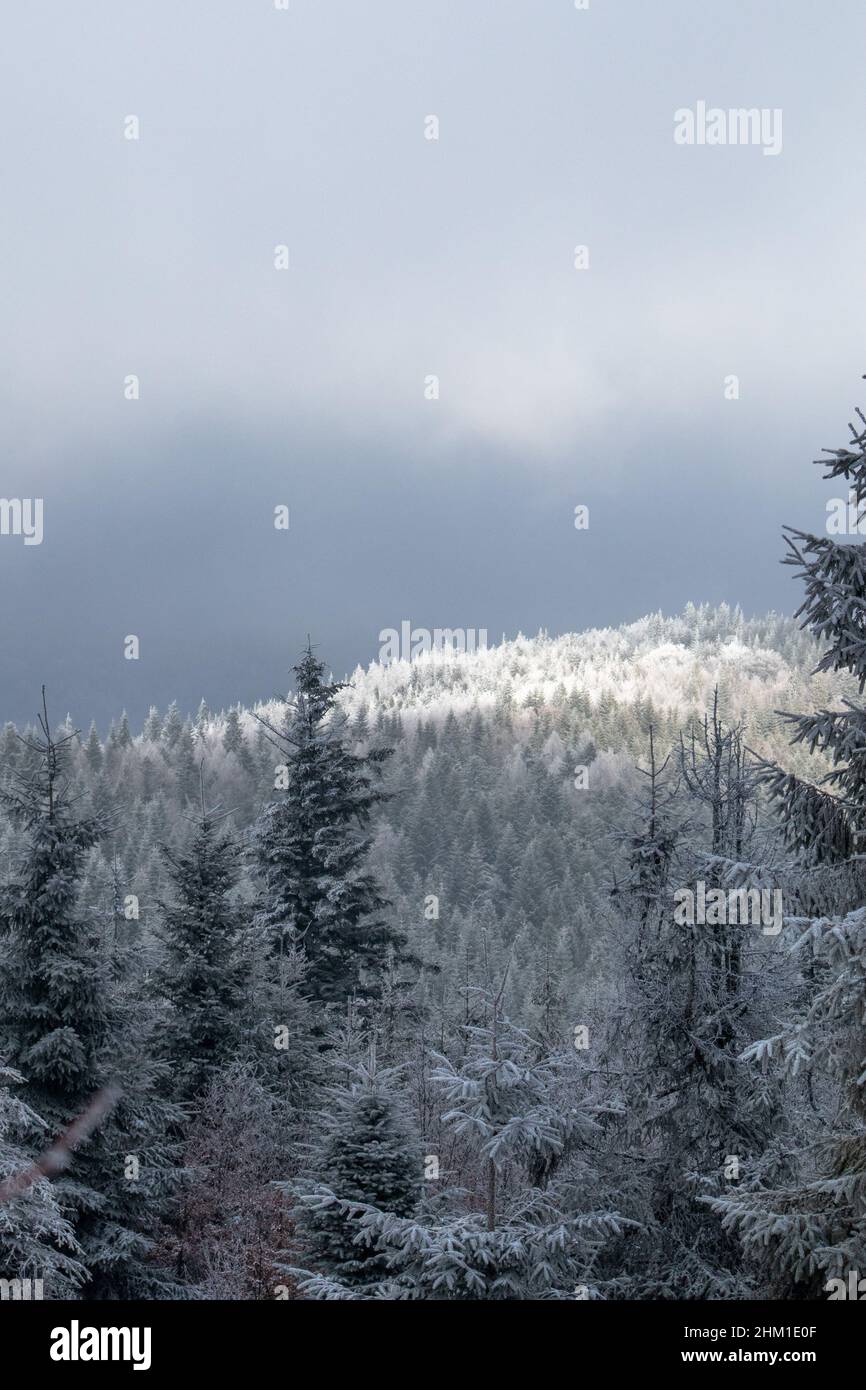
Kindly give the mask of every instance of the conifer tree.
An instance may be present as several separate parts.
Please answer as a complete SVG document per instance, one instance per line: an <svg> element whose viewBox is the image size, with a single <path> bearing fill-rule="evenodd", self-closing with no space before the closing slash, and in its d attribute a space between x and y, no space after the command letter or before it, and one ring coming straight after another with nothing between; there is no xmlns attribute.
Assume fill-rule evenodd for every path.
<svg viewBox="0 0 866 1390"><path fill-rule="evenodd" d="M194 795L198 785L194 736L191 722L187 719L183 725L173 751L172 758L181 795L186 798Z"/></svg>
<svg viewBox="0 0 866 1390"><path fill-rule="evenodd" d="M233 896L240 875L242 848L225 830L218 809L206 807L202 775L200 807L187 842L175 849L163 843L162 852L171 889L171 901L161 904L162 919L157 931L165 955L155 974L155 989L168 1008L162 1027L162 1049L172 1071L174 1098L186 1101L201 1093L215 1072L226 1066L238 1048L243 1005L244 969L241 953L242 911Z"/></svg>
<svg viewBox="0 0 866 1390"><path fill-rule="evenodd" d="M399 1217L411 1217L421 1193L421 1159L395 1097L396 1071L378 1066L372 1048L368 1062L349 1063L343 1083L325 1089L325 1132L316 1145L310 1164L316 1181L294 1189L300 1201L302 1231L309 1260L320 1274L350 1288L369 1289L387 1275L387 1261L366 1239L359 1219L346 1204L360 1203Z"/></svg>
<svg viewBox="0 0 866 1390"><path fill-rule="evenodd" d="M825 1092L823 1134L803 1136L798 1175L784 1184L758 1184L747 1194L719 1199L715 1204L729 1228L738 1231L748 1250L766 1262L782 1294L817 1297L830 1281L866 1271L866 880L863 867L863 840L866 833L866 708L860 700L844 699L841 709L786 714L794 745L802 744L831 766L808 781L769 763L762 768L789 846L796 851L803 871L804 901L824 900L820 914L792 919L810 990L804 1013L775 1034L755 1043L748 1054L764 1071L776 1060L790 1073L808 1075L812 1094ZM787 563L796 567L807 593L796 615L822 645L817 671L849 672L862 692L866 683L866 543L808 534L786 526ZM849 443L815 463L826 469L824 478L845 479L858 517L866 507L866 417L858 408Z"/></svg>
<svg viewBox="0 0 866 1390"><path fill-rule="evenodd" d="M42 1280L42 1297L57 1299L74 1297L88 1273L77 1257L82 1254L71 1225L64 1215L54 1187L45 1177L38 1177L23 1190L0 1201L0 1277L12 1280ZM0 1065L0 1188L8 1179L18 1179L31 1168L34 1155L47 1148L53 1138L48 1125L17 1094L23 1079L16 1071Z"/></svg>
<svg viewBox="0 0 866 1390"><path fill-rule="evenodd" d="M240 706L230 709L227 716L222 742L226 751L234 754L246 774L251 777L257 773L256 761L244 735L240 720ZM260 726L259 732L264 733Z"/></svg>
<svg viewBox="0 0 866 1390"><path fill-rule="evenodd" d="M172 700L169 705L162 727L161 736L167 750L172 750L180 738L184 725L176 700Z"/></svg>
<svg viewBox="0 0 866 1390"><path fill-rule="evenodd" d="M2 735L0 735L0 759L4 768L14 768L18 763L21 751L21 745L16 727L13 722L8 722L3 725Z"/></svg>
<svg viewBox="0 0 866 1390"><path fill-rule="evenodd" d="M239 753L244 743L243 735L241 729L238 709L234 707L227 712L222 742L227 752Z"/></svg>
<svg viewBox="0 0 866 1390"><path fill-rule="evenodd" d="M8 811L27 833L26 853L19 876L3 890L1 923L5 938L0 960L0 1024L9 1060L26 1071L28 1094L44 1102L37 1110L52 1122L69 1122L99 1086L98 1057L106 1037L107 1019L103 982L91 956L96 933L77 913L77 892L87 853L104 835L107 827L94 817L76 817L65 774L72 734L56 743L45 714L40 718L42 740L27 739L27 746L40 762L35 779L18 774L5 798Z"/></svg>
<svg viewBox="0 0 866 1390"><path fill-rule="evenodd" d="M91 723L85 752L88 764L95 777L101 771L103 760L103 753L95 723Z"/></svg>
<svg viewBox="0 0 866 1390"><path fill-rule="evenodd" d="M151 705L144 726L144 737L147 742L158 743L162 736L162 728L163 722L158 709L156 705Z"/></svg>
<svg viewBox="0 0 866 1390"><path fill-rule="evenodd" d="M401 952L404 940L380 915L388 905L366 863L371 841L364 831L373 808L386 797L374 783L374 775L391 750L377 749L357 758L347 748L344 719L336 705L341 685L325 682L323 665L309 647L295 670L297 695L288 703L282 728L261 720L279 760L275 765L276 794L262 812L254 829L254 844L261 889L258 923L268 930L274 955L302 946L310 966L305 986L310 997L322 1003L342 1003L357 993L375 993L377 981L388 966L389 952Z"/></svg>
<svg viewBox="0 0 866 1390"><path fill-rule="evenodd" d="M159 1271L148 1263L154 1245L152 1233L160 1212L155 1199L164 1188L170 1156L155 1125L165 1117L147 1091L147 1070L138 1054L139 1038L130 1036L113 992L111 962L103 950L97 922L86 920L79 905L79 888L89 850L104 836L107 826L96 817L78 816L67 776L70 745L78 736L73 732L58 740L51 734L44 695L39 735L26 737L35 768L32 773L17 772L5 797L8 809L24 830L24 847L19 873L0 895L0 1052L25 1078L21 1098L57 1136L79 1117L108 1081L126 1092L110 1116L75 1155L71 1169L53 1182L61 1212L72 1228L86 1274L83 1295L94 1298L153 1295L171 1288Z"/></svg>
<svg viewBox="0 0 866 1390"><path fill-rule="evenodd" d="M754 1166L780 1122L781 1096L772 1078L754 1083L738 1058L783 993L777 965L761 927L686 914L676 902L676 889L695 893L698 878L714 886L724 880L725 866L745 857L754 791L738 729L725 730L715 709L703 726L701 754L696 740L682 747L679 770L687 800L677 794L670 757L659 763L652 728L645 791L628 842L628 869L614 893L622 916L617 934L620 996L611 1010L607 1062L620 1079L624 1134L628 1152L626 1208L643 1226L639 1235L628 1235L625 1251L615 1251L623 1263L618 1292L641 1298L727 1298L748 1296L752 1285L741 1251L701 1199L718 1196ZM699 847L705 806L708 819L706 852Z"/></svg>
<svg viewBox="0 0 866 1390"><path fill-rule="evenodd" d="M511 1023L501 1012L506 972L497 988L478 991L485 1022L462 1030L467 1050L457 1061L434 1052L431 1080L445 1103L440 1149L468 1144L477 1181L470 1190L454 1186L448 1173L424 1173L438 1184L413 1214L402 1215L368 1199L343 1196L324 1181L301 1195L302 1204L322 1223L353 1224L354 1246L375 1256L381 1271L376 1284L359 1291L342 1275L293 1270L304 1296L317 1299L385 1298L391 1300L521 1300L601 1297L596 1271L603 1248L627 1226L595 1178L586 1145L599 1139L607 1104L591 1094L591 1085L575 1051L545 1053L537 1041ZM440 1153L425 1156L425 1164L439 1165Z"/></svg>

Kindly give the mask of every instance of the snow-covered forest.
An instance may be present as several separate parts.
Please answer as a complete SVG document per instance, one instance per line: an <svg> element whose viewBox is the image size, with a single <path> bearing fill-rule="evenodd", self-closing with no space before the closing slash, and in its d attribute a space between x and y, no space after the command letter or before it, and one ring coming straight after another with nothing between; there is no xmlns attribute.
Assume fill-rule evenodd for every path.
<svg viewBox="0 0 866 1390"><path fill-rule="evenodd" d="M860 194L866 2L539 0L97 0L93 5L13 4L4 13L0 421L0 1362L87 1376L93 1362L143 1372L248 1378L336 1303L555 1303L609 1371L667 1374L669 1364L831 1363L855 1345L857 1317L828 1303L866 1301L866 364L859 334Z"/></svg>
<svg viewBox="0 0 866 1390"><path fill-rule="evenodd" d="M864 1131L866 932L859 836L864 784L863 711L857 700L866 669L863 545L790 533L788 554L807 590L799 620L704 606L606 631L518 639L477 651L371 665L338 683L313 646L298 655L286 699L216 712L153 708L139 731L121 714L106 732L51 718L62 691L49 691L32 726L2 733L0 1002L0 1270L42 1282L48 1299L411 1300L816 1298L866 1261ZM830 471L866 498L866 432L832 457Z"/></svg>
<svg viewBox="0 0 866 1390"><path fill-rule="evenodd" d="M523 1021L549 952L569 1001L606 968L598 936L617 860L616 830L626 822L639 787L650 725L661 747L672 748L717 699L724 720L743 724L753 748L806 774L811 759L789 748L786 727L776 710L818 707L857 689L845 676L811 675L818 647L790 618L744 619L738 611L690 607L680 618L649 617L622 629L508 641L474 654L437 655L355 671L337 697L341 740L356 757L384 747L393 750L379 770L379 786L388 799L371 808L369 863L391 904L389 915L436 974L414 982L430 1007L465 991L467 961L475 985L486 940L497 961L514 946L516 967L505 984L510 1012ZM191 715L152 709L143 730L133 732L123 713L102 738L94 727L69 741L66 758L70 784L110 829L82 858L81 903L92 920L109 922L127 894L137 897L137 937L151 939L172 884L164 846L182 846L189 831L189 802L199 802L203 778L207 802L229 813L239 843L245 844L262 809L274 796L280 759L262 719L278 727L286 712L278 703L211 713L204 701ZM22 773L38 764L25 742L35 731L7 726L0 739L2 767ZM240 857L237 896L252 905L259 890L252 856ZM7 863L22 844L22 831L7 810L0 833L0 852ZM429 917L428 895L439 898L438 918ZM70 720L56 730L60 739L74 731ZM579 767L585 767L585 787L575 787Z"/></svg>

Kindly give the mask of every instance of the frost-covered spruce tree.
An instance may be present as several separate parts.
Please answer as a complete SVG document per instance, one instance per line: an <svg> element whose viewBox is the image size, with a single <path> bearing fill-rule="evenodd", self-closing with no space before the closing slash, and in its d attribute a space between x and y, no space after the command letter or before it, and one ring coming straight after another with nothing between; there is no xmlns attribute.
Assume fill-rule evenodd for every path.
<svg viewBox="0 0 866 1390"><path fill-rule="evenodd" d="M368 1062L334 1063L347 1073L338 1085L328 1087L324 1093L323 1132L313 1148L309 1165L314 1180L295 1189L300 1211L300 1228L307 1260L315 1272L301 1276L317 1287L317 1274L356 1291L356 1297L373 1290L387 1274L387 1259L367 1237L355 1208L360 1204L386 1216L411 1217L420 1198L422 1167L418 1145L411 1134L397 1097L395 1069L378 1067L372 1046Z"/></svg>
<svg viewBox="0 0 866 1390"><path fill-rule="evenodd" d="M24 857L17 878L5 887L0 902L0 1051L12 1066L27 1078L21 1097L42 1118L55 1136L83 1111L104 1080L99 1061L107 1039L107 972L99 957L96 931L78 914L78 886L87 852L106 831L96 819L75 816L64 775L71 736L54 741L45 711L41 717L42 740L28 739L28 751L39 764L34 775L17 774L5 797L8 811L25 831ZM100 1199L92 1163L86 1157L74 1181L63 1179L56 1184L58 1200L87 1256L90 1238L96 1234Z"/></svg>
<svg viewBox="0 0 866 1390"><path fill-rule="evenodd" d="M309 964L304 990L315 1002L341 1004L357 993L373 993L393 953L401 954L404 939L381 915L388 905L366 863L371 841L364 831L373 808L386 796L375 783L375 774L391 750L377 749L357 757L349 750L344 718L336 707L341 685L324 681L324 667L309 647L295 669L296 695L288 702L282 729L261 720L276 752L275 795L258 818L253 835L261 894L257 923L267 929L275 956L302 946Z"/></svg>
<svg viewBox="0 0 866 1390"><path fill-rule="evenodd" d="M202 779L199 806L191 832L179 847L161 846L170 888L170 901L161 904L161 921L156 931L164 952L154 978L155 993L166 1005L161 1030L161 1050L171 1069L173 1098L184 1103L198 1095L238 1051L245 1000L245 971L241 948L243 913L234 896L241 869L242 848L221 824L225 817L206 806Z"/></svg>
<svg viewBox="0 0 866 1390"><path fill-rule="evenodd" d="M96 817L78 816L66 774L71 747L77 734L52 735L43 695L40 736L27 736L27 770L17 770L5 794L6 806L23 830L23 847L17 875L0 893L0 1054L25 1077L20 1096L56 1137L81 1115L107 1082L116 1084L124 1094L110 1115L76 1152L69 1170L52 1181L59 1209L72 1228L86 1275L81 1294L90 1298L157 1296L171 1287L156 1267L148 1266L170 1157L158 1127L165 1110L147 1091L147 1068L139 1054L140 1038L131 1036L114 994L112 961L104 950L98 923L80 911L79 888L88 851L105 835L105 825Z"/></svg>
<svg viewBox="0 0 866 1390"><path fill-rule="evenodd" d="M69 1222L64 1216L54 1186L44 1177L38 1177L23 1190L3 1198L2 1187L8 1179L19 1179L32 1168L34 1154L48 1147L53 1138L48 1125L16 1094L24 1079L15 1071L0 1065L0 1280L42 1280L42 1296L49 1299L72 1298L85 1280L87 1272L76 1257L82 1253Z"/></svg>
<svg viewBox="0 0 866 1390"><path fill-rule="evenodd" d="M763 770L789 845L799 854L806 900L824 899L825 913L793 919L809 992L799 1015L784 1029L755 1043L748 1055L765 1070L777 1061L789 1072L807 1074L811 1095L824 1099L817 1137L801 1147L798 1179L715 1202L729 1229L737 1231L748 1249L767 1262L780 1292L819 1297L828 1281L866 1272L866 875L863 869L863 840L866 833L866 707L857 699L844 699L841 709L787 715L793 740L826 759L812 783L771 765ZM837 519L821 537L788 528L786 563L796 566L807 593L796 615L824 647L816 670L848 672L863 692L866 676L866 544L835 538L848 528ZM866 418L858 409L849 444L816 461L828 478L844 479L850 488L850 508L860 517L866 506Z"/></svg>
<svg viewBox="0 0 866 1390"><path fill-rule="evenodd" d="M616 1210L602 1198L585 1146L599 1137L605 1105L592 1100L591 1089L575 1050L546 1056L536 1041L501 1015L504 976L500 990L486 994L487 1024L466 1028L467 1051L457 1061L435 1053L432 1079L446 1108L442 1119L452 1135L451 1152L467 1144L471 1188L454 1186L451 1172L441 1172L441 1189L428 1196L417 1212L407 1217L366 1202L343 1199L321 1186L305 1199L334 1220L350 1217L359 1230L354 1242L375 1252L386 1269L378 1284L359 1291L334 1276L301 1277L301 1293L315 1299L371 1298L393 1300L532 1300L601 1297L595 1268L606 1243L621 1233L624 1224ZM425 1172L442 1161L445 1155L425 1155Z"/></svg>
<svg viewBox="0 0 866 1390"><path fill-rule="evenodd" d="M162 1299L184 1297L186 1293L156 1255L163 1247L162 1229L169 1218L183 1173L179 1135L185 1119L184 1110L171 1098L170 1069L162 1054L163 1020L146 985L153 948L134 915L128 918L124 909L130 902L116 856L112 866L109 897L94 914L101 931L101 957L107 964L108 1031L101 1066L118 1093L112 1109L92 1140L101 1167L100 1190L103 1199L100 1241L92 1253L95 1270L86 1290L89 1297ZM115 1242L123 1255L118 1259Z"/></svg>

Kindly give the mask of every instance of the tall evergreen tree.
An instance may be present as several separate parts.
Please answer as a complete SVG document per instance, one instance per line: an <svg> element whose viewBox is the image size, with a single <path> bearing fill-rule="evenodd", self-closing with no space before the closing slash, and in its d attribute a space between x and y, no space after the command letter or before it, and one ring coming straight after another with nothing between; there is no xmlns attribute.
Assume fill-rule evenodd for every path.
<svg viewBox="0 0 866 1390"><path fill-rule="evenodd" d="M175 699L169 705L162 727L161 736L167 750L172 750L179 739L183 730L184 722L180 714L179 707Z"/></svg>
<svg viewBox="0 0 866 1390"><path fill-rule="evenodd" d="M734 863L743 870L754 799L754 780L747 766L739 729L724 729L715 706L697 738L681 748L680 771L686 799L677 796L670 759L658 762L652 728L646 787L628 843L628 870L614 893L622 916L617 930L619 995L610 1012L607 1064L620 1079L624 1135L631 1162L625 1167L627 1209L643 1227L613 1254L622 1261L618 1292L641 1298L727 1298L748 1296L753 1286L740 1249L702 1199L724 1193L746 1171L752 1171L780 1122L781 1096L773 1079L753 1080L738 1058L781 997L777 962L760 927L729 922L727 913L688 916L675 903L678 888L694 894L701 879L706 894L724 882ZM706 814L707 850L700 848Z"/></svg>
<svg viewBox="0 0 866 1390"><path fill-rule="evenodd" d="M780 1031L754 1044L748 1054L765 1069L775 1058L791 1073L807 1073L813 1095L825 1091L825 1131L815 1139L811 1132L801 1145L797 1178L716 1201L727 1225L741 1234L747 1249L768 1263L779 1292L817 1297L830 1281L866 1271L866 879L862 845L866 832L866 705L847 698L842 709L786 714L794 744L803 744L831 765L811 782L768 763L762 768L788 843L800 856L805 901L825 900L820 915L795 919L809 992L804 1012ZM796 615L822 645L817 671L848 671L862 692L866 683L866 544L800 532L788 526L786 563L797 567L807 593ZM845 479L858 516L866 511L866 416L857 409L859 425L850 424L851 441L815 463L825 468L825 478Z"/></svg>
<svg viewBox="0 0 866 1390"><path fill-rule="evenodd" d="M282 728L261 720L279 760L275 767L275 796L261 813L254 830L254 844L261 888L258 922L268 931L275 955L301 945L310 965L305 987L311 998L323 1003L341 1003L358 993L373 993L392 953L402 951L403 937L380 915L388 905L366 863L371 841L364 831L373 808L386 798L373 777L391 750L377 749L356 757L347 747L345 720L336 703L342 685L324 681L324 666L309 648L295 669L296 695L287 705Z"/></svg>
<svg viewBox="0 0 866 1390"><path fill-rule="evenodd" d="M103 760L103 753L95 723L91 723L85 751L88 764L95 777L101 771Z"/></svg>
<svg viewBox="0 0 866 1390"><path fill-rule="evenodd" d="M185 799L194 796L198 788L194 734L191 722L187 718L182 727L181 732L174 746L172 760L181 794Z"/></svg>
<svg viewBox="0 0 866 1390"><path fill-rule="evenodd" d="M158 709L156 705L151 705L145 722L143 731L145 740L148 742L158 743L162 736L162 728L163 722Z"/></svg>
<svg viewBox="0 0 866 1390"><path fill-rule="evenodd" d="M206 808L202 781L200 809L187 842L178 848L162 845L162 853L172 891L171 901L162 904L162 921L157 930L165 956L155 973L155 990L168 1006L161 1033L163 1055L168 1059L173 1078L173 1094L177 1100L188 1100L202 1093L215 1072L226 1066L238 1048L244 999L244 966L241 954L242 911L233 896L240 874L242 847L225 831L218 811Z"/></svg>
<svg viewBox="0 0 866 1390"><path fill-rule="evenodd" d="M60 1210L73 1229L87 1277L82 1292L89 1297L158 1296L169 1289L158 1269L149 1265L158 1206L151 1200L161 1187L169 1156L153 1126L158 1117L151 1098L138 1089L142 1065L137 1039L129 1037L113 993L111 968L96 921L88 921L79 908L79 888L88 852L105 833L106 825L94 817L78 816L66 773L75 732L56 740L51 733L43 696L40 735L26 739L35 770L16 773L5 802L25 833L20 873L0 894L0 1052L26 1079L21 1098L57 1135L85 1111L90 1101L110 1080L126 1092L112 1114L75 1155L72 1168L53 1183Z"/></svg>
<svg viewBox="0 0 866 1390"><path fill-rule="evenodd" d="M4 941L0 961L0 1022L5 1054L28 1078L26 1094L51 1124L67 1125L100 1086L98 1059L108 1030L104 980L92 954L97 939L94 930L78 913L78 884L85 868L86 853L104 836L107 827L94 818L75 816L66 776L71 735L56 743L43 713L41 740L27 739L27 746L40 762L35 778L18 775L5 798L8 811L27 834L25 857L18 878L5 887L0 905Z"/></svg>
<svg viewBox="0 0 866 1390"><path fill-rule="evenodd" d="M205 699L202 697L197 711L195 723L195 730L196 738L200 739L205 735L207 728L213 717Z"/></svg>
<svg viewBox="0 0 866 1390"><path fill-rule="evenodd" d="M227 752L239 753L244 745L244 739L240 724L239 710L233 706L227 713L222 742Z"/></svg>

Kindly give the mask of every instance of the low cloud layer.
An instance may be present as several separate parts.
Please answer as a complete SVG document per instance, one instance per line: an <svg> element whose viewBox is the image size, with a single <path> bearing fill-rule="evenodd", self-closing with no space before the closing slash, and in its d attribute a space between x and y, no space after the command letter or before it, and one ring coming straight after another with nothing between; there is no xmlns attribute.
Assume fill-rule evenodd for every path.
<svg viewBox="0 0 866 1390"><path fill-rule="evenodd" d="M822 446L842 442L865 366L858 337L861 193L851 176L859 143L860 6L708 5L669 0L652 7L521 3L311 3L120 3L103 1L88 12L25 10L8 20L4 74L4 320L2 497L44 499L44 543L34 548L1 536L3 717L26 718L45 679L78 720L204 695L215 705L272 693L309 630L339 673L375 656L377 631L407 618L426 625L565 631L703 599L791 609L790 580L777 566L782 522L820 527L827 491L808 462ZM698 104L783 111L784 146L771 160L757 147L677 146L674 112ZM571 519L577 502L590 505L590 531L576 534ZM123 661L123 636L140 634L141 661ZM273 531L273 506L291 506L290 532ZM140 139L123 138L128 115L139 117ZM287 245L289 269L274 269L276 246ZM587 246L588 267L575 269L575 247ZM128 377L138 377L138 400L123 396ZM424 139L431 113L440 138Z"/></svg>

